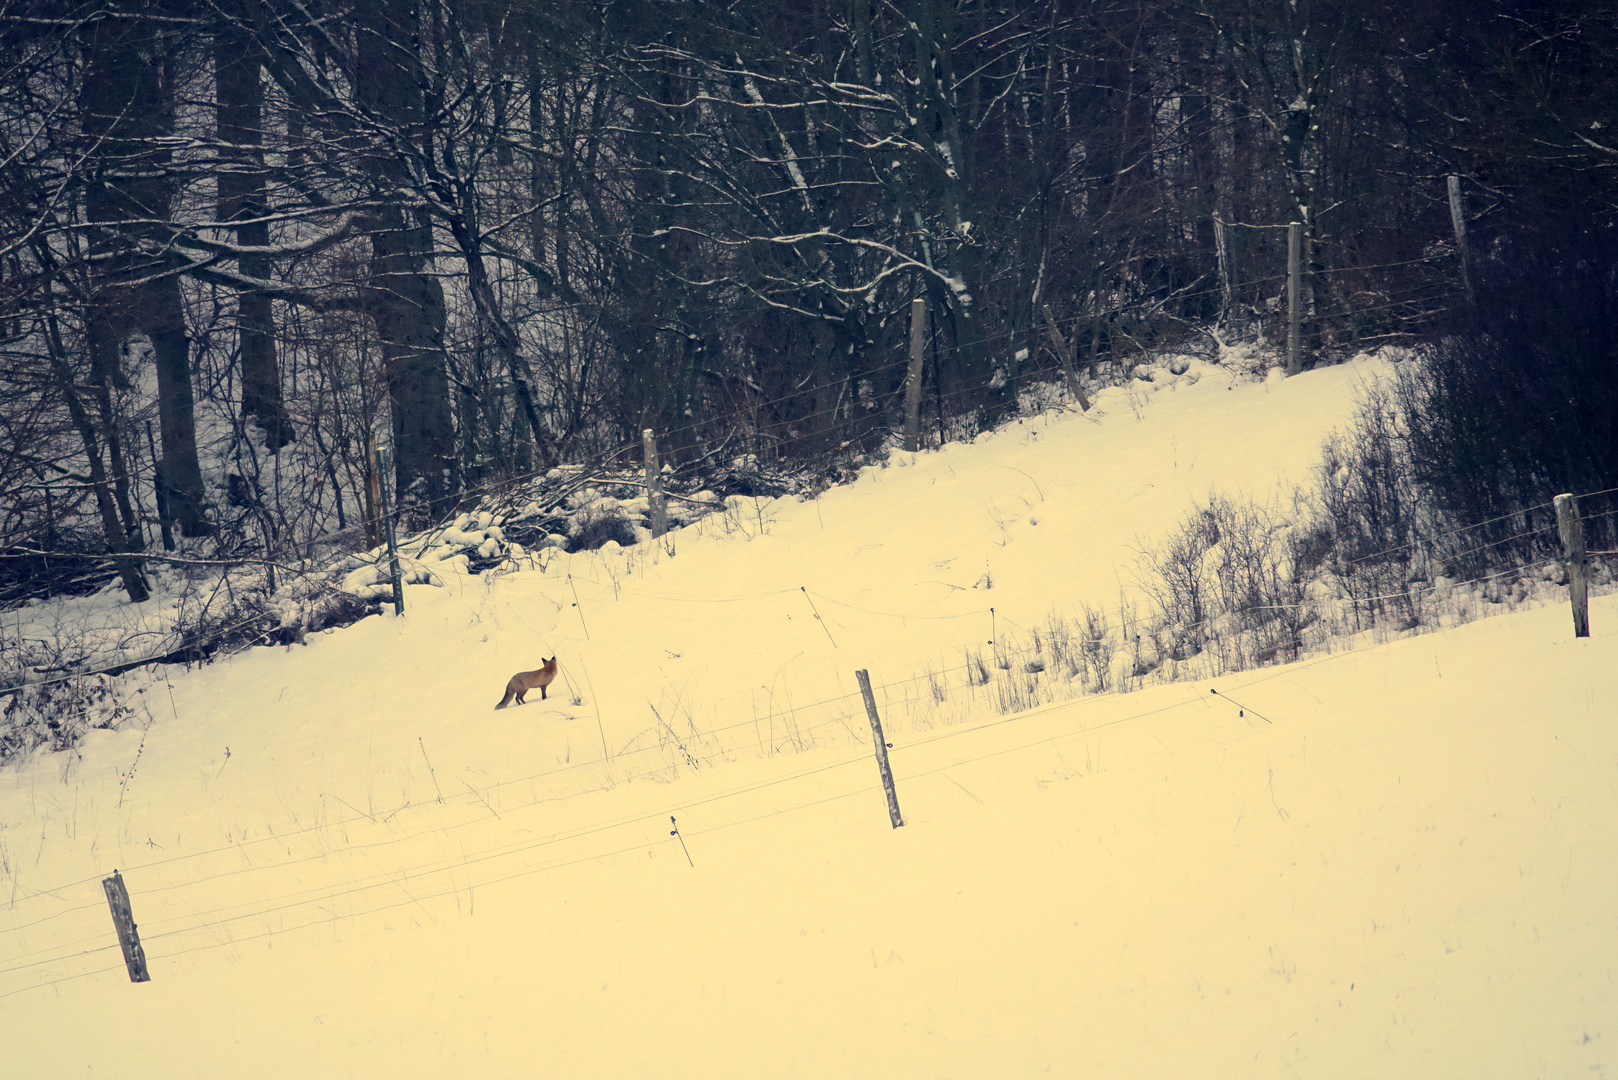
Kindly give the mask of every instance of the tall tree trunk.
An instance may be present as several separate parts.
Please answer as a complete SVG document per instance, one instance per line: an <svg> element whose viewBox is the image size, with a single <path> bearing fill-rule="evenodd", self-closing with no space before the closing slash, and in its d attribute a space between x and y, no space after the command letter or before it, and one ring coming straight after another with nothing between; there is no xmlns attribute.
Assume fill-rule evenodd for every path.
<svg viewBox="0 0 1618 1080"><path fill-rule="evenodd" d="M547 196L549 168L543 150L547 128L545 120L545 72L537 62L530 68L528 83L528 111L529 143L535 150L528 164L529 194L533 208L530 223L530 256L535 263L543 265L546 260L546 220L545 201ZM558 85L554 113L560 119L566 89ZM553 127L558 131L563 124L557 123Z"/></svg>
<svg viewBox="0 0 1618 1080"><path fill-rule="evenodd" d="M160 474L165 487L170 517L179 524L183 535L190 537L209 535L213 530L204 513L203 484L196 441L190 343L185 324L177 276L170 276L143 286L135 305L152 346L157 378L161 446L163 458Z"/></svg>
<svg viewBox="0 0 1618 1080"><path fill-rule="evenodd" d="M957 362L976 376L984 376L982 342L987 336L977 290L976 245L970 234L973 216L969 212L970 160L956 105L957 91L953 69L954 37L954 0L910 0L909 22L916 62L913 113L917 121L921 173L924 211L937 222L928 245L931 263L943 279L929 282L930 293L949 315Z"/></svg>
<svg viewBox="0 0 1618 1080"><path fill-rule="evenodd" d="M454 454L453 426L444 343L445 309L443 291L431 271L433 245L430 226L400 200L381 207L374 223L370 269L370 309L378 334L392 410L397 488L401 504L415 503L433 517L448 506ZM357 9L362 31L358 36L356 88L365 108L391 125L382 139L420 138L425 125L425 105L416 33L419 13L412 0L378 0ZM397 198L409 185L401 155L386 145L374 145L369 166L382 198Z"/></svg>
<svg viewBox="0 0 1618 1080"><path fill-rule="evenodd" d="M219 216L222 221L237 221L236 240L242 247L267 247L269 243L263 151L261 62L249 36L232 24L217 33L214 51L217 122L221 166L218 173ZM257 420L272 453L291 442L296 434L282 398L270 299L259 290L245 289L238 296L237 324L242 394L242 416ZM270 258L262 255L243 255L237 260L241 276L263 280L271 274Z"/></svg>
<svg viewBox="0 0 1618 1080"><path fill-rule="evenodd" d="M86 199L93 257L98 268L89 312L92 352L104 378L116 363L118 347L131 335L144 332L152 344L157 371L164 460L159 469L173 516L187 536L207 535L213 529L204 516L204 493L196 446L189 350L176 276L153 276L159 266L138 249L142 239L162 248L161 226L146 224L167 218L173 199L171 153L163 140L173 129L174 103L160 39L148 23L132 19L102 21L93 30L80 100L92 179Z"/></svg>

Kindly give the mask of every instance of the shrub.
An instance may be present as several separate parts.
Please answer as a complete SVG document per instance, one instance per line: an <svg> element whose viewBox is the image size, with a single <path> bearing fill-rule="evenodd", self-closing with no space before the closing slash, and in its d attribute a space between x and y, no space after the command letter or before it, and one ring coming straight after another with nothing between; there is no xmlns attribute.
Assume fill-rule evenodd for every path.
<svg viewBox="0 0 1618 1080"><path fill-rule="evenodd" d="M1618 484L1618 324L1618 227L1523 231L1500 242L1496 255L1478 268L1476 305L1455 313L1424 363L1408 367L1399 384L1400 403L1408 419L1408 438L1413 474L1439 509L1461 524L1506 518L1480 530L1480 538L1507 548L1519 560L1534 557L1534 545L1506 539L1549 520L1545 514L1531 523L1514 515L1561 492L1606 489Z"/></svg>
<svg viewBox="0 0 1618 1080"><path fill-rule="evenodd" d="M150 716L142 703L130 701L118 694L110 677L98 674L27 685L11 694L0 712L0 765L25 756L41 746L53 752L74 749L87 731L95 729L114 729L132 720L150 722Z"/></svg>

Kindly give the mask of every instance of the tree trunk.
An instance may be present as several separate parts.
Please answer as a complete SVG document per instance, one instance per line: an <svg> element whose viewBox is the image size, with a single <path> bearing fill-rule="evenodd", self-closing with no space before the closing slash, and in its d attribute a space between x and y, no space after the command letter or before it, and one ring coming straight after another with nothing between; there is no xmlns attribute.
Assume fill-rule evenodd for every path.
<svg viewBox="0 0 1618 1080"><path fill-rule="evenodd" d="M968 212L970 177L969 148L964 139L956 106L957 95L953 67L955 13L953 0L911 0L909 17L915 52L914 113L918 121L915 137L919 142L922 197L917 200L938 227L929 231L928 260L944 279L930 282L930 292L948 314L957 362L975 377L986 377L982 344L986 334L977 288L977 247L970 234L973 216Z"/></svg>
<svg viewBox="0 0 1618 1080"><path fill-rule="evenodd" d="M179 524L183 535L190 537L210 535L214 529L204 515L204 491L196 441L190 345L184 322L178 278L170 276L146 286L138 306L152 346L156 366L163 465L161 470L168 498L170 517Z"/></svg>
<svg viewBox="0 0 1618 1080"><path fill-rule="evenodd" d="M152 277L158 266L138 248L143 239L161 248L162 228L150 222L167 217L173 200L172 155L165 140L173 130L174 96L166 82L159 42L149 25L135 20L106 20L95 28L81 94L91 182L86 199L91 249L97 268L87 319L91 327L91 349L104 380L116 368L117 352L130 335L144 332L152 344L157 370L164 461L160 470L167 487L172 515L187 536L206 535L213 530L203 514L204 494L196 447L189 356L177 276Z"/></svg>
<svg viewBox="0 0 1618 1080"><path fill-rule="evenodd" d="M432 240L430 227L399 201L384 205L375 216L369 276L370 310L378 333L392 411L397 494L401 512L419 506L431 518L448 506L454 454L453 426L444 343L445 306L442 288L431 274ZM410 185L400 154L387 145L388 140L418 139L426 121L421 67L416 40L418 9L410 0L380 0L356 10L363 29L358 35L356 86L362 105L391 124L372 147L367 165L382 199L397 199Z"/></svg>
<svg viewBox="0 0 1618 1080"><path fill-rule="evenodd" d="M371 313L375 321L391 405L396 487L401 513L419 506L432 518L445 508L451 495L448 482L453 456L453 433L443 335L445 319L444 297L438 282L426 273L427 228L406 226L404 209L394 205L381 212L381 229L373 235L370 274L372 293Z"/></svg>
<svg viewBox="0 0 1618 1080"><path fill-rule="evenodd" d="M261 62L247 35L233 25L219 31L214 48L217 121L221 166L218 174L219 216L222 221L238 221L235 240L241 246L268 247L269 225L261 219L267 215L263 151ZM255 418L265 435L266 445L272 453L291 442L296 434L282 399L270 298L249 288L238 295L237 323L243 418ZM243 255L237 261L241 276L267 280L272 272L269 257Z"/></svg>

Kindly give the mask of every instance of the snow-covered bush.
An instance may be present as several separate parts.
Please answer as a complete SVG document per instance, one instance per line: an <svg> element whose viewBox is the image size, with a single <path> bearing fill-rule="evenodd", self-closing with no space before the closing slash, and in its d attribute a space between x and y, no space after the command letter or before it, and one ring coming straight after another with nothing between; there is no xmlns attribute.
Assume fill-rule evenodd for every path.
<svg viewBox="0 0 1618 1080"><path fill-rule="evenodd" d="M1618 485L1618 381L1612 377L1618 347L1618 232L1573 219L1556 228L1530 230L1502 239L1496 255L1476 267L1477 304L1456 311L1444 333L1417 364L1400 365L1400 406L1408 418L1408 448L1413 472L1434 504L1459 523L1505 519L1480 529L1477 539L1512 548L1519 559L1537 557L1516 514L1561 492L1604 491ZM1618 547L1612 516L1585 523L1592 547Z"/></svg>
<svg viewBox="0 0 1618 1080"><path fill-rule="evenodd" d="M1334 638L1361 632L1398 633L1471 621L1497 606L1516 606L1565 584L1553 511L1547 505L1490 507L1504 512L1483 521L1466 520L1452 511L1412 453L1413 431L1420 421L1408 412L1410 399L1375 384L1366 390L1351 430L1326 439L1313 486L1295 491L1286 507L1216 497L1191 512L1178 528L1141 553L1138 578L1151 606L1138 628L1127 619L1117 643L1133 654L1130 676L1176 677L1176 669L1202 656L1193 676L1294 659L1304 651L1333 647ZM1610 506L1607 513L1585 511L1586 527L1611 528ZM1598 560L1590 572L1596 585L1612 580L1611 568ZM1555 488L1544 486L1535 493L1547 501Z"/></svg>
<svg viewBox="0 0 1618 1080"><path fill-rule="evenodd" d="M576 550L595 550L612 541L627 547L637 542L636 524L644 520L644 499L640 500L642 507L641 512L632 519L627 505L609 496L598 496L581 505L571 519L568 533L571 549Z"/></svg>
<svg viewBox="0 0 1618 1080"><path fill-rule="evenodd" d="M103 673L26 685L9 696L0 712L0 766L42 747L53 753L73 749L87 732L96 729L115 729L129 722L150 722L151 716L138 696L126 697L128 690Z"/></svg>

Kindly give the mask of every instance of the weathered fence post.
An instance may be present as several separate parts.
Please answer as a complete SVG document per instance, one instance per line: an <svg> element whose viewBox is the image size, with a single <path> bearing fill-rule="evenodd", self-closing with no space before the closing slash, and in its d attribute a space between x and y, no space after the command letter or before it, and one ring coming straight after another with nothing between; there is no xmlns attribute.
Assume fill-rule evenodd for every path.
<svg viewBox="0 0 1618 1080"><path fill-rule="evenodd" d="M1459 259L1463 286L1469 302L1475 300L1472 281L1470 276L1469 253L1466 235L1466 227L1461 179L1459 175L1452 174L1447 177L1448 200L1457 253Z"/></svg>
<svg viewBox="0 0 1618 1080"><path fill-rule="evenodd" d="M136 925L133 919L129 895L119 872L115 869L112 875L102 881L115 927L131 981L136 982L150 981L145 955L139 939Z"/></svg>
<svg viewBox="0 0 1618 1080"><path fill-rule="evenodd" d="M914 453L920 450L919 415L925 330L925 299L919 296L913 299L911 310L909 349L909 359L905 392L905 451Z"/></svg>
<svg viewBox="0 0 1618 1080"><path fill-rule="evenodd" d="M388 480L381 475L391 465L388 449L378 449L376 453L374 470L377 475L384 535L389 556L395 613L402 616L404 609L404 600L402 575L397 547L393 505Z"/></svg>
<svg viewBox="0 0 1618 1080"><path fill-rule="evenodd" d="M1588 610L1587 555L1582 525L1576 496L1572 494L1559 494L1554 501L1563 550L1563 556L1569 581L1569 592L1576 637L1589 637Z"/></svg>
<svg viewBox="0 0 1618 1080"><path fill-rule="evenodd" d="M646 487L649 506L649 525L653 539L662 536L667 530L667 502L662 483L661 470L655 436L652 429L643 429L643 449L645 464Z"/></svg>
<svg viewBox="0 0 1618 1080"><path fill-rule="evenodd" d="M1233 316L1235 304L1235 286L1233 254L1231 250L1231 225L1223 220L1218 211L1213 214L1213 228L1219 275L1222 293L1222 304L1218 323L1222 326L1228 325Z"/></svg>
<svg viewBox="0 0 1618 1080"><path fill-rule="evenodd" d="M895 786L887 754L887 748L867 670L859 669L855 674L863 696L874 736L875 752L887 801L892 827L897 828L904 825L897 799Z"/></svg>
<svg viewBox="0 0 1618 1080"><path fill-rule="evenodd" d="M1061 363L1069 396L1078 402L1083 410L1088 411L1091 403L1081 388L1074 368L1072 348L1061 333L1047 304L1042 304L1041 309L1053 349L1057 354Z"/></svg>
<svg viewBox="0 0 1618 1080"><path fill-rule="evenodd" d="M1288 323L1286 373L1289 377L1300 373L1302 369L1302 352L1301 335L1302 303L1301 288L1303 223L1293 222L1288 227L1287 297L1288 307Z"/></svg>

